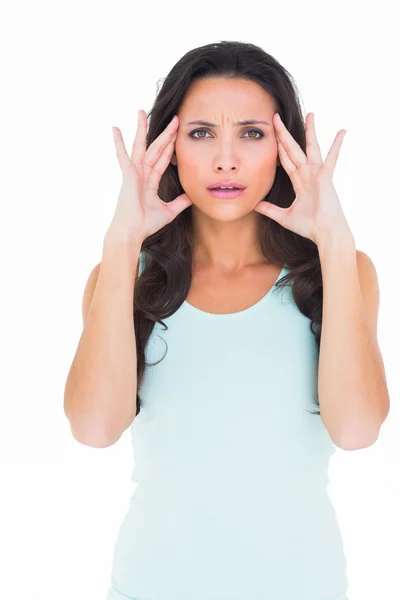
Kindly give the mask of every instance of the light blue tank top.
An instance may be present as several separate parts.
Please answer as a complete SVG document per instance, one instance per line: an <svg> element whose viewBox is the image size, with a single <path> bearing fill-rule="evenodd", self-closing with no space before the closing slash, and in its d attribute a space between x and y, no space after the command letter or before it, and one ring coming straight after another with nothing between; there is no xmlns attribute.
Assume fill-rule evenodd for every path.
<svg viewBox="0 0 400 600"><path fill-rule="evenodd" d="M296 308L290 286L282 288L273 287L255 306L233 314L215 314L204 312L185 302L171 317L164 319L169 330L156 323L145 350L146 363L153 363L165 356L156 366L147 366L141 389L141 409L130 428L135 464L131 479L138 484L119 532L114 552L110 587L107 600L315 600L345 600L348 583L342 539L334 510L327 492L329 460L336 449L319 416L306 411L316 411L318 357L317 346L307 318ZM289 271L283 267L276 281Z"/></svg>

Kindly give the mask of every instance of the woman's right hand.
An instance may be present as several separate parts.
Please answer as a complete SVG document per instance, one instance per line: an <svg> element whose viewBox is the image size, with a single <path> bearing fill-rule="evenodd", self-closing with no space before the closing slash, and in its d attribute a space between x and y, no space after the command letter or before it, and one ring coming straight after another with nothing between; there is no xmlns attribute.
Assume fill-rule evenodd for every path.
<svg viewBox="0 0 400 600"><path fill-rule="evenodd" d="M179 120L177 114L165 129L150 145L146 152L147 122L146 112L139 110L138 115L138 123L131 156L127 155L121 132L117 127L113 127L113 133L117 156L122 173L123 180L114 216L107 232L108 237L126 240L132 238L142 241L168 224L179 214L193 203L185 193L168 203L161 200L158 195L158 189L161 178L169 163L174 150Z"/></svg>

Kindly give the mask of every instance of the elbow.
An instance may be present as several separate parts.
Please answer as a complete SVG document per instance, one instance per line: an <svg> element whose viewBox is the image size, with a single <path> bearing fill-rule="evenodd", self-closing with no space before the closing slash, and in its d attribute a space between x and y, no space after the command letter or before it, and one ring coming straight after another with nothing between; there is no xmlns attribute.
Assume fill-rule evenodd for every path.
<svg viewBox="0 0 400 600"><path fill-rule="evenodd" d="M344 422L335 415L334 424L330 418L328 423L326 417L321 413L322 420L334 445L343 450L350 451L364 449L372 446L378 441L381 427L387 417L389 410L389 400L381 405L382 409L379 412L375 411L373 415L364 411L363 417L357 416L347 419Z"/></svg>
<svg viewBox="0 0 400 600"><path fill-rule="evenodd" d="M357 440L353 439L347 439L334 444L341 449L347 451L351 451L363 449L367 448L373 445L377 441L378 437L371 439Z"/></svg>
<svg viewBox="0 0 400 600"><path fill-rule="evenodd" d="M74 423L72 419L69 419L71 433L74 439L80 444L94 448L105 448L109 447L113 445L119 440L121 436L116 437L112 438L108 435L102 434L99 430L93 429L89 430L85 428L84 429L80 428Z"/></svg>
<svg viewBox="0 0 400 600"><path fill-rule="evenodd" d="M370 447L376 443L379 437L380 427L371 431L355 432L354 431L345 433L343 431L341 436L330 435L332 442L339 448L346 451L351 451L363 449Z"/></svg>
<svg viewBox="0 0 400 600"><path fill-rule="evenodd" d="M94 448L107 448L115 444L119 440L114 440L110 441L109 439L103 438L95 438L83 437L79 437L73 434L74 439L80 444Z"/></svg>

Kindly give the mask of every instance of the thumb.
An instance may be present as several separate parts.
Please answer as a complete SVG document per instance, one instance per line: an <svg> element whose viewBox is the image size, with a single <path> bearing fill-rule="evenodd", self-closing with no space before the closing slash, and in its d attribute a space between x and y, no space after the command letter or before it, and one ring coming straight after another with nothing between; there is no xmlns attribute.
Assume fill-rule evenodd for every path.
<svg viewBox="0 0 400 600"><path fill-rule="evenodd" d="M259 212L275 221L281 225L283 225L284 217L287 210L277 206L267 201L261 201L259 205L256 208L257 212Z"/></svg>
<svg viewBox="0 0 400 600"><path fill-rule="evenodd" d="M183 193L172 201L168 203L168 207L172 214L174 218L184 210L193 204L193 201L186 195L188 194Z"/></svg>

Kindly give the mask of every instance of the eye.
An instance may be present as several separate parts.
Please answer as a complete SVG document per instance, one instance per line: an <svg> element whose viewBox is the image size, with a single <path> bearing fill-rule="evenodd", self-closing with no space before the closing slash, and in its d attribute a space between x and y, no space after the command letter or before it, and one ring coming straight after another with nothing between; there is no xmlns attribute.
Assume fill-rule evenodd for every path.
<svg viewBox="0 0 400 600"><path fill-rule="evenodd" d="M259 137L251 137L247 139L254 139L254 140L263 138L264 137L264 133L260 130L256 129L252 129L245 132L248 133L255 133L259 134ZM188 135L193 139L207 139L203 136L204 137L196 137L193 135L199 132L203 132L208 133L208 130L204 129L198 129L193 131Z"/></svg>

